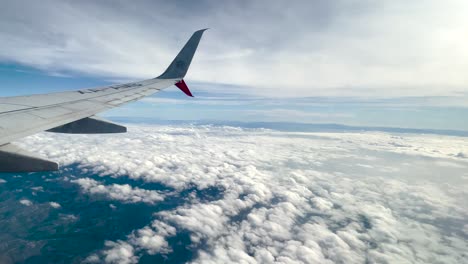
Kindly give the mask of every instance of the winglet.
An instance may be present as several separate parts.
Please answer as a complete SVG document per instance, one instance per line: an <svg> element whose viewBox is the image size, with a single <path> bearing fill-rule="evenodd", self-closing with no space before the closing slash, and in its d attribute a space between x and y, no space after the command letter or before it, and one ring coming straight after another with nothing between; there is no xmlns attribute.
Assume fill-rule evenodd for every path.
<svg viewBox="0 0 468 264"><path fill-rule="evenodd" d="M194 33L176 57L169 66L164 73L156 78L161 79L182 79L186 74L192 60L194 54L197 48L204 31L208 29L204 29L194 32Z"/></svg>
<svg viewBox="0 0 468 264"><path fill-rule="evenodd" d="M193 96L187 85L183 79L182 80L176 83L175 85L183 92L188 96L193 97Z"/></svg>

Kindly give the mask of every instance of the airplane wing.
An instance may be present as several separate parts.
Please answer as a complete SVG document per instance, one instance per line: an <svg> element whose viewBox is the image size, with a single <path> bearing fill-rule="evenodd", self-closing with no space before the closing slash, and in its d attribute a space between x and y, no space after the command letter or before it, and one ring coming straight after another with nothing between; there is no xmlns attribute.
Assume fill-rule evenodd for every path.
<svg viewBox="0 0 468 264"><path fill-rule="evenodd" d="M58 164L30 153L10 143L17 139L43 131L60 133L85 134L118 133L126 132L126 128L108 121L95 117L97 113L131 102L156 93L165 88L175 85L187 95L193 96L183 79L186 74L203 33L206 29L195 32L163 74L156 78L135 82L83 90L37 95L0 98L0 172L18 172L49 171L58 170Z"/></svg>

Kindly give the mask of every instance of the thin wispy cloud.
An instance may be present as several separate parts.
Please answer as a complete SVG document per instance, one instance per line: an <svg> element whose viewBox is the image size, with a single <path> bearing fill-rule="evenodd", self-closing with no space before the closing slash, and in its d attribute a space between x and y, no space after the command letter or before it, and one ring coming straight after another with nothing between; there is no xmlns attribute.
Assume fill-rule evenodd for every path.
<svg viewBox="0 0 468 264"><path fill-rule="evenodd" d="M467 91L468 53L464 44L468 42L466 33L468 5L464 0L435 1L429 0L415 2L401 1L295 1L286 4L282 1L257 2L247 1L224 2L202 1L195 3L188 1L139 1L130 3L126 1L58 1L50 0L35 2L21 0L4 2L0 11L0 60L32 66L56 74L84 74L112 79L119 78L136 79L153 77L164 69L183 44L193 30L206 27L212 28L205 37L189 74L189 78L201 82L230 84L246 90L251 94L291 96L332 95L398 96L449 95Z"/></svg>

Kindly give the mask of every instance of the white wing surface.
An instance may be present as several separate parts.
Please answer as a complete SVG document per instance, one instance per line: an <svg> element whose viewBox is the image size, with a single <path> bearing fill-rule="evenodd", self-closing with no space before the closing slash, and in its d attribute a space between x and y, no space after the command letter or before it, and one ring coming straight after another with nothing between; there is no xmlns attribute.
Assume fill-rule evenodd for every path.
<svg viewBox="0 0 468 264"><path fill-rule="evenodd" d="M204 31L200 30L195 32L163 74L156 78L135 82L84 90L37 95L0 98L0 172L42 171L57 170L58 164L33 155L9 143L14 140L43 131L84 134L113 133L127 132L125 128L116 124L94 117L95 114L99 113L126 103L135 101L155 93L174 84L188 95L193 96L183 80Z"/></svg>

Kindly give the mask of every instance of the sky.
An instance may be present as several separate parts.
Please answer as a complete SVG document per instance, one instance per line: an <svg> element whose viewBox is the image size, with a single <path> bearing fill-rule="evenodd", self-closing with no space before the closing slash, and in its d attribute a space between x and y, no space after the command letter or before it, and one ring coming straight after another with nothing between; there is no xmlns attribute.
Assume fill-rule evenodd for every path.
<svg viewBox="0 0 468 264"><path fill-rule="evenodd" d="M468 130L468 122L463 121L468 113L468 50L465 45L468 39L468 3L462 0L382 1L361 0L315 1L196 1L58 1L48 0L38 1L2 1L0 16L0 96L10 96L85 88L156 77L164 70L194 30L210 27L202 40L186 79L196 98L186 98L174 88L135 104L106 113L106 117L150 118L157 120L215 120L257 122L337 123L351 125Z"/></svg>

